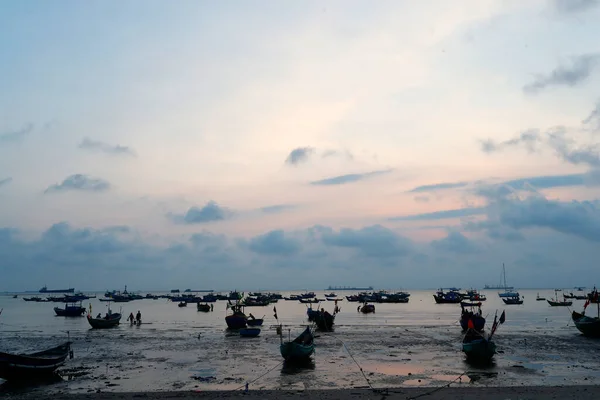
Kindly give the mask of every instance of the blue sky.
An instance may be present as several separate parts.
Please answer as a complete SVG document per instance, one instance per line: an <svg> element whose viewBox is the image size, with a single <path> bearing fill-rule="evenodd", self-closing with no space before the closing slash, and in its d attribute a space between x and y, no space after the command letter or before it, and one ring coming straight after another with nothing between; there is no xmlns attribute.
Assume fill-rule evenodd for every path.
<svg viewBox="0 0 600 400"><path fill-rule="evenodd" d="M334 284L397 287L481 286L496 281L504 261L516 286L575 286L596 282L600 235L600 146L600 26L600 3L594 0L440 1L327 2L220 2L180 1L168 6L161 2L14 2L0 4L0 167L0 290L19 290L68 284L83 289L165 289L187 286L227 289L234 287L298 289Z"/></svg>

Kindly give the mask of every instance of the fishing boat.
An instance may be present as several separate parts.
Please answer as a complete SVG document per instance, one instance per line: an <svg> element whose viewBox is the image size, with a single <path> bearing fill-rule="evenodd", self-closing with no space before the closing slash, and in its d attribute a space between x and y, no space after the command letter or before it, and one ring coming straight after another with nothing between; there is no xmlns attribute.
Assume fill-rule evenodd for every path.
<svg viewBox="0 0 600 400"><path fill-rule="evenodd" d="M481 302L476 302L478 303L473 302L461 301L460 303L461 307L479 307L481 306Z"/></svg>
<svg viewBox="0 0 600 400"><path fill-rule="evenodd" d="M472 329L479 332L484 330L486 319L483 317L481 309L481 303L473 303L467 306L461 302L461 316L459 321L462 328L464 330Z"/></svg>
<svg viewBox="0 0 600 400"><path fill-rule="evenodd" d="M457 289L453 289L446 292L445 293L443 289L439 289L433 296L436 303L439 304L455 304L461 302L462 298L460 294Z"/></svg>
<svg viewBox="0 0 600 400"><path fill-rule="evenodd" d="M547 299L544 297L540 297L539 293L537 293L536 301L544 301Z"/></svg>
<svg viewBox="0 0 600 400"><path fill-rule="evenodd" d="M366 304L366 303L361 307L360 308L360 312L365 313L363 314L371 313L375 313L375 306L372 304Z"/></svg>
<svg viewBox="0 0 600 400"><path fill-rule="evenodd" d="M183 302L178 303L178 307L187 307L187 302L185 301L181 301Z"/></svg>
<svg viewBox="0 0 600 400"><path fill-rule="evenodd" d="M81 301L77 302L70 302L66 303L64 308L55 307L54 310L57 316L74 317L78 317L82 316L86 312L86 308L81 306Z"/></svg>
<svg viewBox="0 0 600 400"><path fill-rule="evenodd" d="M315 303L319 303L319 300L315 298L302 298L298 299L300 303L307 304Z"/></svg>
<svg viewBox="0 0 600 400"><path fill-rule="evenodd" d="M256 337L260 335L261 329L259 328L244 328L240 330L239 333L241 337Z"/></svg>
<svg viewBox="0 0 600 400"><path fill-rule="evenodd" d="M204 303L206 304L197 303L197 311L206 312L210 312L211 310L211 305Z"/></svg>
<svg viewBox="0 0 600 400"><path fill-rule="evenodd" d="M286 362L302 361L308 359L314 352L314 335L308 326L301 334L292 341L284 342L281 336L280 353Z"/></svg>
<svg viewBox="0 0 600 400"><path fill-rule="evenodd" d="M15 380L28 380L52 375L59 366L63 365L68 356L72 354L70 347L71 342L69 341L56 347L44 351L28 354L15 354L0 352L0 378L8 381Z"/></svg>
<svg viewBox="0 0 600 400"><path fill-rule="evenodd" d="M231 310L231 314L227 315L225 318L226 323L229 329L239 329L246 328L247 324L247 317L243 311L243 306L238 303L234 304L228 303L226 309Z"/></svg>
<svg viewBox="0 0 600 400"><path fill-rule="evenodd" d="M323 309L319 310L315 310L310 307L307 310L308 321L315 323L318 329L322 331L329 331L333 330L333 327L336 313L335 311L333 315Z"/></svg>
<svg viewBox="0 0 600 400"><path fill-rule="evenodd" d="M510 305L520 305L524 303L523 299L518 295L515 296L507 297L502 297L502 300L505 304Z"/></svg>
<svg viewBox="0 0 600 400"><path fill-rule="evenodd" d="M572 312L572 318L576 327L584 336L595 337L600 337L600 304L598 301L597 296L595 299L595 304L597 304L597 317L590 317L585 315L585 311L587 307L592 301L588 299L584 305L584 309L582 313Z"/></svg>
<svg viewBox="0 0 600 400"><path fill-rule="evenodd" d="M498 326L505 322L505 314L504 310L499 320L497 319L497 315L495 316L493 325L489 335L486 339L484 332L479 332L474 329L468 329L462 341L462 350L465 354L468 361L479 363L489 363L496 353L496 344L491 340Z"/></svg>
<svg viewBox="0 0 600 400"><path fill-rule="evenodd" d="M558 290L555 290L555 299L553 300L548 299L547 301L549 304L549 305L554 307L559 306L567 307L572 305L573 302L565 299L564 298L561 302L558 298L558 296L557 294Z"/></svg>

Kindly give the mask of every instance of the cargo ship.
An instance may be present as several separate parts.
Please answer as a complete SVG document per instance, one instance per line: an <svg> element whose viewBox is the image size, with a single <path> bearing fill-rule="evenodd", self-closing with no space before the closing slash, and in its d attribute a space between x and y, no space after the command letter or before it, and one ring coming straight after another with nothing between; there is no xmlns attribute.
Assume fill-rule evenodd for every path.
<svg viewBox="0 0 600 400"><path fill-rule="evenodd" d="M373 286L365 287L355 287L335 286L330 286L325 290L332 291L340 291L344 290L353 291L364 291L373 290Z"/></svg>
<svg viewBox="0 0 600 400"><path fill-rule="evenodd" d="M39 293L74 293L74 288L64 289L48 289L46 285L39 290Z"/></svg>

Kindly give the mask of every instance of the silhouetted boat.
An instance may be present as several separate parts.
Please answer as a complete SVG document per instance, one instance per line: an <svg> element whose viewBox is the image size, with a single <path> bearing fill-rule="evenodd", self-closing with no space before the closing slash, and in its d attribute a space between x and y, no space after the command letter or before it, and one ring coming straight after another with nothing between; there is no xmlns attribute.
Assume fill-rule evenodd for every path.
<svg viewBox="0 0 600 400"><path fill-rule="evenodd" d="M197 311L207 312L211 311L211 307L209 304L205 304L197 303Z"/></svg>
<svg viewBox="0 0 600 400"><path fill-rule="evenodd" d="M363 314L371 313L375 313L375 306L371 304L365 304L361 307L360 308L360 312L365 313Z"/></svg>
<svg viewBox="0 0 600 400"><path fill-rule="evenodd" d="M482 316L481 307L481 303L466 303L470 305L465 305L464 302L461 302L461 316L459 321L461 326L463 330L473 329L477 331L483 331L485 325L486 319ZM477 308L477 311L473 311L474 308ZM467 308L471 308L471 310L467 310Z"/></svg>
<svg viewBox="0 0 600 400"><path fill-rule="evenodd" d="M70 353L70 341L59 346L43 351L30 354L17 355L15 354L0 352L0 378L7 380L27 380L52 375L57 368L63 364Z"/></svg>
<svg viewBox="0 0 600 400"><path fill-rule="evenodd" d="M558 296L557 294L558 290L555 290L555 299L553 300L547 300L550 306L562 306L564 307L571 306L573 302L564 299L561 301L559 301Z"/></svg>
<svg viewBox="0 0 600 400"><path fill-rule="evenodd" d="M476 331L475 329L468 329L462 341L462 350L469 361L479 363L489 363L496 353L496 346L492 339L497 327L505 322L505 313L504 310L499 320L498 321L496 313L490 334L486 338L485 333Z"/></svg>
<svg viewBox="0 0 600 400"><path fill-rule="evenodd" d="M39 293L74 293L74 288L64 289L47 289L46 285L39 290Z"/></svg>
<svg viewBox="0 0 600 400"><path fill-rule="evenodd" d="M55 307L54 310L57 316L74 317L78 317L82 316L86 309L81 306L81 302L75 302L71 303L66 303L64 308Z"/></svg>
<svg viewBox="0 0 600 400"><path fill-rule="evenodd" d="M122 316L120 313L111 313L102 318L92 318L88 313L87 319L92 328L97 329L105 329L114 327L120 324L120 320Z"/></svg>
<svg viewBox="0 0 600 400"><path fill-rule="evenodd" d="M243 306L237 303L233 305L229 302L226 309L231 309L231 314L226 316L225 319L227 325L229 329L239 329L247 327L247 318L243 311Z"/></svg>
<svg viewBox="0 0 600 400"><path fill-rule="evenodd" d="M536 299L536 301L544 301L547 299L544 297L540 297L538 292Z"/></svg>
<svg viewBox="0 0 600 400"><path fill-rule="evenodd" d="M458 291L459 290L450 290L445 293L443 289L439 289L433 296L437 304L452 304L461 303L462 297Z"/></svg>
<svg viewBox="0 0 600 400"><path fill-rule="evenodd" d="M597 291L594 299L597 306L597 317L590 317L585 315L585 311L587 307L591 302L589 298L585 304L583 313L572 312L572 318L577 328L580 332L586 336L595 337L600 337L600 304L598 301L598 295Z"/></svg>
<svg viewBox="0 0 600 400"><path fill-rule="evenodd" d="M510 305L519 305L523 304L523 299L519 298L521 297L517 295L518 296L508 297L502 297L502 300L505 304Z"/></svg>
<svg viewBox="0 0 600 400"><path fill-rule="evenodd" d="M307 360L314 352L314 335L308 326L301 334L292 341L284 342L281 337L280 351L281 355L288 362Z"/></svg>

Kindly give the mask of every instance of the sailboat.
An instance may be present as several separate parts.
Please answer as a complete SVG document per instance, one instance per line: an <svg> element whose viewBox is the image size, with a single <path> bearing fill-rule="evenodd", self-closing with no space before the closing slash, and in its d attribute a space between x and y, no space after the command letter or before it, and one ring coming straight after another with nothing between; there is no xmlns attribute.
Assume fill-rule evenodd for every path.
<svg viewBox="0 0 600 400"><path fill-rule="evenodd" d="M524 302L523 301L520 297L519 293L505 288L505 292L501 293L498 293L499 297L502 298L503 302L506 304L521 304ZM506 271L504 263L503 264L503 274L502 272L503 277L504 287L507 287L506 280Z"/></svg>
<svg viewBox="0 0 600 400"><path fill-rule="evenodd" d="M572 312L572 318L577 328L583 335L593 337L600 337L600 304L598 301L598 293L599 292L595 291L594 299L587 299L584 305L584 309L582 313ZM585 315L585 310L590 303L595 301L597 308L597 317L589 317Z"/></svg>
<svg viewBox="0 0 600 400"><path fill-rule="evenodd" d="M572 305L572 301L569 301L565 299L561 301L559 299L557 294L558 290L555 290L555 299L553 300L547 300L550 306L570 306Z"/></svg>

